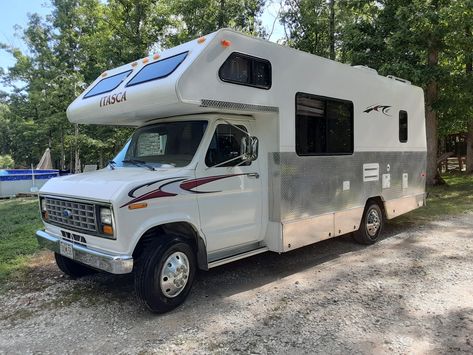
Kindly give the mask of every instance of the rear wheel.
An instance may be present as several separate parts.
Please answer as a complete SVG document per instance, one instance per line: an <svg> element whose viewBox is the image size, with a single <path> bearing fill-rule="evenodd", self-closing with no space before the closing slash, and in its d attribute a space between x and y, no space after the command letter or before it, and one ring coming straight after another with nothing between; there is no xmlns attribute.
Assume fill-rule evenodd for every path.
<svg viewBox="0 0 473 355"><path fill-rule="evenodd" d="M135 265L134 275L135 277L135 289L138 297L150 311L157 313L162 313L167 312L175 308L184 302L190 292L194 278L196 269L196 262L195 255L190 245L179 239L175 239L163 244L158 240L147 247L140 256Z"/></svg>
<svg viewBox="0 0 473 355"><path fill-rule="evenodd" d="M59 269L64 273L69 276L73 278L77 278L96 273L96 270L61 255L55 252L55 257L56 263Z"/></svg>
<svg viewBox="0 0 473 355"><path fill-rule="evenodd" d="M378 240L384 224L383 214L379 205L375 202L370 202L365 210L360 227L353 235L354 239L359 243L368 245L373 244Z"/></svg>

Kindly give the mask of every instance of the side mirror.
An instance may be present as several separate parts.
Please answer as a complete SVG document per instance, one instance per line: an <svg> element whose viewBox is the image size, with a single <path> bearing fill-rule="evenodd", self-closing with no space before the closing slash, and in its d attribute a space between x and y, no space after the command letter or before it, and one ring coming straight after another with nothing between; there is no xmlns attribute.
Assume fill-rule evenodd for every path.
<svg viewBox="0 0 473 355"><path fill-rule="evenodd" d="M241 155L245 161L253 161L257 159L258 155L258 151L259 141L257 137L253 136L244 136L241 141Z"/></svg>

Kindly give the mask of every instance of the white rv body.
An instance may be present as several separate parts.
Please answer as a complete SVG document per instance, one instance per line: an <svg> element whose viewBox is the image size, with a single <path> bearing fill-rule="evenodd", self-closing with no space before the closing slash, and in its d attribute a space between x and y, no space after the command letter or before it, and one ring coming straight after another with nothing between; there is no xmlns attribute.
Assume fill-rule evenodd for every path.
<svg viewBox="0 0 473 355"><path fill-rule="evenodd" d="M70 122L82 124L119 125L141 127L160 122L203 120L208 121L205 133L191 162L182 168L166 167L152 171L142 167L120 167L49 180L41 190L41 198L109 205L113 208L114 239L92 235L79 228L68 228L67 224L44 220L46 229L37 236L40 242L57 251L56 239L73 242L78 261L115 273L131 272L135 249L144 235L157 226L179 223L186 223L197 234L199 267L208 268L264 251L285 252L322 240L358 230L368 200L378 201L388 220L425 204L426 141L423 90L403 80L380 76L375 71L349 66L225 29L151 57L107 71L69 106L67 113ZM296 98L306 94L326 100L341 100L352 108L352 151L345 154L299 155L296 151ZM249 134L259 139L259 157L248 165L228 167L208 167L204 161L217 124L228 124L245 127ZM265 60L270 62L270 87L264 88L237 84L221 80L219 70L233 52ZM166 77L132 86L126 85L142 68L156 60L162 60L188 51L182 63ZM117 88L104 94L83 98L102 80L128 70L132 72ZM121 262L120 267L105 266L81 256L89 251L113 257L110 266L116 260ZM159 197L142 200L148 207L133 210L128 208L136 198L158 190ZM407 112L407 141L400 142L400 111ZM69 235L81 236L82 245ZM210 182L197 186L204 178Z"/></svg>

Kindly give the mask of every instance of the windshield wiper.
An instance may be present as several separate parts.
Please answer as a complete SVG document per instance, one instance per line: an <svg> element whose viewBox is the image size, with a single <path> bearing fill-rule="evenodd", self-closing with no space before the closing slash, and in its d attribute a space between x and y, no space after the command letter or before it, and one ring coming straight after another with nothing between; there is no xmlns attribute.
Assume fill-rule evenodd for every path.
<svg viewBox="0 0 473 355"><path fill-rule="evenodd" d="M128 159L121 161L124 163L130 163L136 166L143 166L147 168L152 171L155 171L155 168L145 162L145 161L133 159Z"/></svg>
<svg viewBox="0 0 473 355"><path fill-rule="evenodd" d="M116 162L114 160L110 160L109 159L108 164L112 170L115 170Z"/></svg>

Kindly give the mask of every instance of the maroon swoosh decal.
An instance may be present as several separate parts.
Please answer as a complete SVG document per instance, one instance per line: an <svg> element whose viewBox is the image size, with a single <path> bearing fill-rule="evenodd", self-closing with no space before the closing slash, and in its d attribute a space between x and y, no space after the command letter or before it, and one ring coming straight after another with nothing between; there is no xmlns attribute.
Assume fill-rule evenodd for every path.
<svg viewBox="0 0 473 355"><path fill-rule="evenodd" d="M221 192L219 191L194 191L193 189L211 182L232 177L248 175L246 172L242 174L238 174L222 175L206 177L188 180L184 181L178 186L183 190L194 193L206 193ZM128 205L146 200L164 197L169 197L176 196L179 194L166 192L161 190L164 186L184 180L185 179L177 179L165 183L161 185L156 189L137 197L133 199L127 203L123 204L120 208L128 206ZM132 192L136 191L137 189L145 186L149 186L159 181L149 183L145 184L133 189L133 190L128 194L132 196ZM168 180L165 179L161 181Z"/></svg>
<svg viewBox="0 0 473 355"><path fill-rule="evenodd" d="M166 191L162 191L158 188L157 190L154 190L138 197L121 206L120 208L127 206L134 203L139 202L150 199L165 197L176 196L177 194L165 192Z"/></svg>
<svg viewBox="0 0 473 355"><path fill-rule="evenodd" d="M194 191L193 189L208 183L219 180L231 177L239 176L244 175L248 175L246 174L232 174L230 175L225 175L213 176L201 178L190 180L184 181L184 182L180 184L180 188L187 191L197 193L203 193L220 192L218 191L210 191L206 192Z"/></svg>

